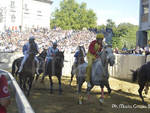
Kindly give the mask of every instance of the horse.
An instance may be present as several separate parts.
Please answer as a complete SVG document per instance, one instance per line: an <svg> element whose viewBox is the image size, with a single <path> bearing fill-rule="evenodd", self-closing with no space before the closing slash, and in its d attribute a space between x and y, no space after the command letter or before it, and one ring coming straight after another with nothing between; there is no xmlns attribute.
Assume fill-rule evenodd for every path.
<svg viewBox="0 0 150 113"><path fill-rule="evenodd" d="M139 95L142 100L142 101L145 105L146 103L144 100L144 99L142 95L142 92L145 86L146 86L145 93L146 95L148 93L150 78L149 74L150 72L150 62L147 62L147 63L141 66L140 68L136 69L136 71L132 70L131 69L132 75L132 81L134 82L138 81L139 87L138 91Z"/></svg>
<svg viewBox="0 0 150 113"><path fill-rule="evenodd" d="M35 56L37 52L35 43L31 43L30 46L28 54L29 54L29 55L25 63L24 64L22 71L19 73L19 82L20 86L23 90L26 95L28 96L30 95L30 91L32 86L32 82L33 82L36 71L35 60Z"/></svg>
<svg viewBox="0 0 150 113"><path fill-rule="evenodd" d="M37 57L37 58L39 61L39 66L38 70L39 74L36 73L37 77L36 75L36 80L38 80L40 74L44 72L45 58L47 53L47 49L43 49L43 50ZM18 57L20 58L15 59L12 64L12 72L11 72L13 76L17 76L18 74L19 68L21 64L21 62L23 59L23 57ZM16 69L17 66L17 71Z"/></svg>
<svg viewBox="0 0 150 113"><path fill-rule="evenodd" d="M106 45L99 54L100 57L96 59L92 65L91 79L90 83L91 81L91 87L87 87L87 93L90 94L90 90L95 86L93 85L99 85L101 88L101 96L99 101L102 103L103 103L104 99L104 89L103 91L104 86L106 86L108 90L109 95L111 93L111 89L108 81L109 77L108 68L108 64L110 64L110 66L113 66L115 62L115 54L114 56L113 51L111 47L112 46ZM81 91L81 88L83 83L85 82L86 74L87 63L86 62L78 66L77 80L78 82L78 92L80 95Z"/></svg>
<svg viewBox="0 0 150 113"><path fill-rule="evenodd" d="M47 68L45 69L48 69L44 71L47 73L45 74L49 76L50 86L50 93L53 93L53 85L52 76L56 76L58 80L59 84L59 94L63 93L62 92L61 83L62 69L64 65L63 62L64 64L64 52L60 51L58 52L57 52L54 58L49 62L48 61Z"/></svg>
<svg viewBox="0 0 150 113"><path fill-rule="evenodd" d="M75 74L76 76L77 71L77 67L81 64L85 62L84 58L86 54L86 52L84 46L78 46L79 54L77 58L76 64L74 61L74 64L72 66L71 74L70 87L74 76ZM77 80L77 75L76 78ZM78 83L77 82L77 84L78 84Z"/></svg>
<svg viewBox="0 0 150 113"><path fill-rule="evenodd" d="M21 62L23 58L24 57L20 57L16 59L15 59L12 64L12 72L11 72L13 76L17 76L19 70L20 64L21 66ZM17 71L16 69L17 66Z"/></svg>
<svg viewBox="0 0 150 113"><path fill-rule="evenodd" d="M36 82L38 80L39 76L39 75L45 71L45 60L47 53L47 49L43 49L43 50L39 55L38 57L37 55L37 57L39 61L39 65L38 72L39 74L35 74L37 75L36 78Z"/></svg>

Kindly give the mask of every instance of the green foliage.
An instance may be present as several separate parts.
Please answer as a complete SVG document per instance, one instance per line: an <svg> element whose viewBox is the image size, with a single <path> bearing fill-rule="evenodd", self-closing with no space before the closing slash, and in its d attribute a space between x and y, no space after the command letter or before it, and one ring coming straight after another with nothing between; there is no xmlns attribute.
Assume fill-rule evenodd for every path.
<svg viewBox="0 0 150 113"><path fill-rule="evenodd" d="M52 13L51 24L51 28L54 28L54 26L61 27L63 29L77 29L90 28L94 28L96 25L97 18L95 12L94 14L93 10L89 9L89 10L85 8L87 7L86 3L79 4L73 0L64 0L62 1L61 1L60 5L60 9L54 10L56 11Z"/></svg>
<svg viewBox="0 0 150 113"><path fill-rule="evenodd" d="M136 32L138 31L138 27L139 26L128 23L120 23L117 27L115 23L116 22L114 22L110 19L108 19L107 22L106 27L105 25L97 26L98 31L99 30L102 29L106 29L104 28L108 27L113 29L113 36L112 40L113 48L118 47L119 49L123 49L122 48L126 43L127 48L132 49L136 46Z"/></svg>
<svg viewBox="0 0 150 113"><path fill-rule="evenodd" d="M122 36L122 40L123 44L126 44L128 49L129 47L131 49L136 46L136 33L138 29L138 26L128 23L121 23L123 24L119 24L118 29L118 33L119 31L121 38Z"/></svg>
<svg viewBox="0 0 150 113"><path fill-rule="evenodd" d="M112 37L112 44L113 48L117 48L116 47L119 49L122 49L122 45L123 45L120 37Z"/></svg>
<svg viewBox="0 0 150 113"><path fill-rule="evenodd" d="M107 19L107 22L106 27L111 28L115 28L116 27L115 22L112 21L112 19Z"/></svg>

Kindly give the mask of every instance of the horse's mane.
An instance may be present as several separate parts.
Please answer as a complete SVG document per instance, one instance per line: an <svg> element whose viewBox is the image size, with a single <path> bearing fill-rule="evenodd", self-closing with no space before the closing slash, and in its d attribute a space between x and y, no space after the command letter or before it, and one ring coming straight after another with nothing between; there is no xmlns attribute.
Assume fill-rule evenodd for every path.
<svg viewBox="0 0 150 113"><path fill-rule="evenodd" d="M38 57L45 59L47 54L47 49L44 49L39 55Z"/></svg>
<svg viewBox="0 0 150 113"><path fill-rule="evenodd" d="M38 53L36 46L36 44L34 43L30 43L29 53L34 54Z"/></svg>

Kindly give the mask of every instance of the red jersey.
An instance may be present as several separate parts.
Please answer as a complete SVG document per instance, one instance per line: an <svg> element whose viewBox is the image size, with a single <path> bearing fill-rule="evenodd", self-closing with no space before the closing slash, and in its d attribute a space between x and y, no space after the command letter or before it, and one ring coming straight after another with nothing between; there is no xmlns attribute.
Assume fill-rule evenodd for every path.
<svg viewBox="0 0 150 113"><path fill-rule="evenodd" d="M89 50L88 50L91 54L96 56L96 53L101 51L102 49L102 45L98 44L96 40L95 40L91 42L89 46Z"/></svg>
<svg viewBox="0 0 150 113"><path fill-rule="evenodd" d="M8 89L8 85L7 80L4 75L0 75L0 100L7 98L11 97L10 96ZM6 108L0 105L0 113L6 113Z"/></svg>

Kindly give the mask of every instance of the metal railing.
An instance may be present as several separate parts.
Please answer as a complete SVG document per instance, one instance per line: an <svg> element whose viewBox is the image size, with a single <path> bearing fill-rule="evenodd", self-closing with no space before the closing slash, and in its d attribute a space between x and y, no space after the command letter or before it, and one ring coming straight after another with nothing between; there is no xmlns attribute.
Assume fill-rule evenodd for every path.
<svg viewBox="0 0 150 113"><path fill-rule="evenodd" d="M2 73L7 76L8 80L8 84L10 85L13 90L15 94L15 97L17 105L19 112L20 113L35 113L27 99L19 86L15 79L12 75L12 74L4 70L1 70L0 68L0 73Z"/></svg>

